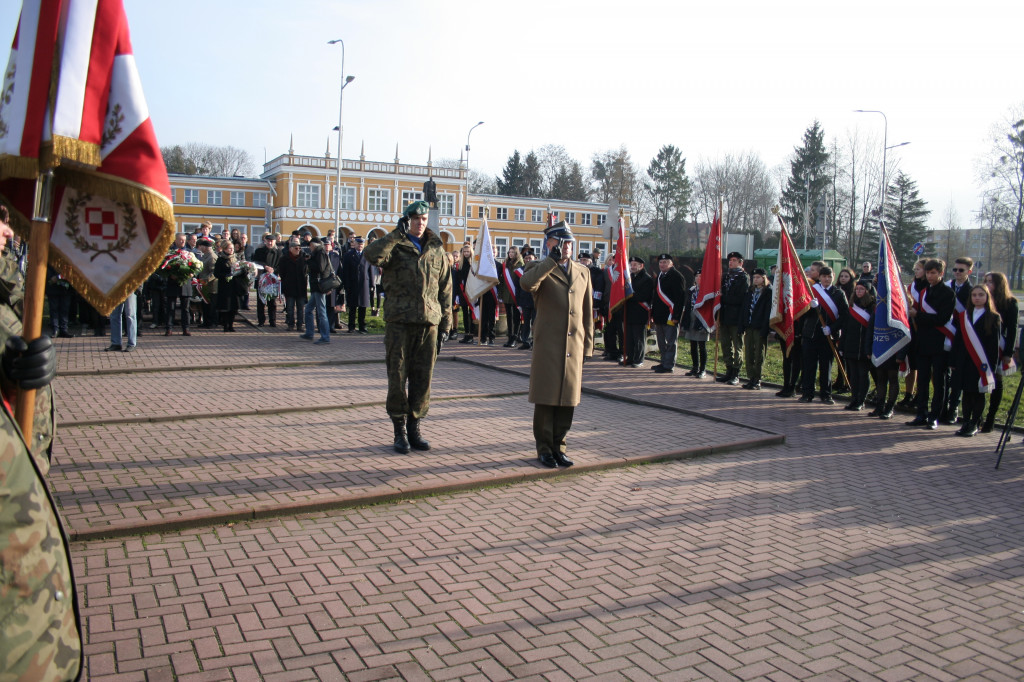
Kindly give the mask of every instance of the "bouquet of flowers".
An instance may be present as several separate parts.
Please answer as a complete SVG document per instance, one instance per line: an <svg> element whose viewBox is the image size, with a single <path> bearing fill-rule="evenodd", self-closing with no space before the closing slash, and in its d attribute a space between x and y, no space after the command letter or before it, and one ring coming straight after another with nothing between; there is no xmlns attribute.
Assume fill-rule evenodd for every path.
<svg viewBox="0 0 1024 682"><path fill-rule="evenodd" d="M196 255L189 251L182 249L169 253L160 269L167 270L171 278L176 282L180 284L188 282L202 271L203 265Z"/></svg>
<svg viewBox="0 0 1024 682"><path fill-rule="evenodd" d="M250 286L256 281L257 273L257 269L254 263L249 261L239 261L240 272L244 272L247 278L247 285Z"/></svg>
<svg viewBox="0 0 1024 682"><path fill-rule="evenodd" d="M278 298L281 293L281 281L278 275L270 273L265 273L259 278L258 295L267 303Z"/></svg>

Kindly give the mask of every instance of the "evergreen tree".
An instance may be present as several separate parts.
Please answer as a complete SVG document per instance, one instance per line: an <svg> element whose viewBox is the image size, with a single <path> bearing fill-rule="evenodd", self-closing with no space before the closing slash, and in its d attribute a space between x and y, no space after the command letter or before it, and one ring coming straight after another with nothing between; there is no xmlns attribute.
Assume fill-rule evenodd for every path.
<svg viewBox="0 0 1024 682"><path fill-rule="evenodd" d="M497 191L499 195L508 196L518 196L523 197L528 196L526 184L525 167L522 162L519 151L515 150L513 155L509 157L500 179L496 177Z"/></svg>
<svg viewBox="0 0 1024 682"><path fill-rule="evenodd" d="M795 149L795 157L791 162L791 174L780 200L783 216L792 235L797 248L801 248L805 229L809 228L811 236L814 232L814 210L820 198L827 193L830 183L829 170L828 166L830 157L824 142L824 132L816 119L804 133L802 146ZM809 206L806 215L809 225L805 225L805 210Z"/></svg>
<svg viewBox="0 0 1024 682"><path fill-rule="evenodd" d="M548 196L553 199L576 201L588 201L588 193L582 167L578 161L573 160L559 168L552 181Z"/></svg>
<svg viewBox="0 0 1024 682"><path fill-rule="evenodd" d="M524 196L536 198L543 197L543 179L539 159L532 149L525 158L523 178L526 193Z"/></svg>
<svg viewBox="0 0 1024 682"><path fill-rule="evenodd" d="M671 251L671 235L670 224L677 220L684 220L688 212L691 192L691 186L685 170L685 161L680 150L672 145L665 145L659 151L655 158L651 161L647 170L648 180L645 186L652 199L655 215L655 223L664 237L666 251Z"/></svg>
<svg viewBox="0 0 1024 682"><path fill-rule="evenodd" d="M903 272L911 272L913 265L917 258L913 252L913 245L918 242L925 242L927 235L926 219L931 213L925 201L920 198L916 183L911 178L901 171L888 186L884 212L884 220L890 236L894 253L900 263ZM874 249L872 253L877 254L878 230L872 230L867 237ZM933 255L926 251L926 255Z"/></svg>

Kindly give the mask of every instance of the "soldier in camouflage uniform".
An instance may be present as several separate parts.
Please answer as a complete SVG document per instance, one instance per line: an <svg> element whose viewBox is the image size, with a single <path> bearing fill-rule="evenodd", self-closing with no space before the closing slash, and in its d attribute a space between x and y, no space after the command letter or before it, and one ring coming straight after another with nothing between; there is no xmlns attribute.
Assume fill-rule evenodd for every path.
<svg viewBox="0 0 1024 682"><path fill-rule="evenodd" d="M28 344L21 338L20 310L24 295L20 272L10 259L0 257L0 331L3 337L3 355L0 362L0 387L4 396L0 408L0 518L0 643L0 680L76 680L82 669L81 627L67 540L45 481L53 432L52 397L48 386L55 373L55 355L49 337L42 337ZM36 417L32 428L43 438L35 437L31 453L11 411L19 389L36 389ZM0 206L0 250L11 235L6 207Z"/></svg>
<svg viewBox="0 0 1024 682"><path fill-rule="evenodd" d="M420 420L427 414L432 373L439 345L447 338L452 322L452 287L450 266L440 238L427 228L429 207L425 201L416 201L407 207L395 230L366 247L363 253L365 260L381 268L382 287L385 295L384 306L386 360L388 373L387 411L394 424L394 449L404 455L411 449L430 450L430 445L420 434Z"/></svg>

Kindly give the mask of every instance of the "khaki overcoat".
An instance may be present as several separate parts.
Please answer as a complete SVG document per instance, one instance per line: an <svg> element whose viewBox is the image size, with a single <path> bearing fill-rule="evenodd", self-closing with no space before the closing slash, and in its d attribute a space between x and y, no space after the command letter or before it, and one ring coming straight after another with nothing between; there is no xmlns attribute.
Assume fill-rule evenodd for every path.
<svg viewBox="0 0 1024 682"><path fill-rule="evenodd" d="M579 404L581 395L583 360L593 354L594 338L592 285L589 270L583 265L570 261L567 274L551 257L529 263L520 281L520 287L533 294L536 313L529 394L529 403L559 406L574 406Z"/></svg>

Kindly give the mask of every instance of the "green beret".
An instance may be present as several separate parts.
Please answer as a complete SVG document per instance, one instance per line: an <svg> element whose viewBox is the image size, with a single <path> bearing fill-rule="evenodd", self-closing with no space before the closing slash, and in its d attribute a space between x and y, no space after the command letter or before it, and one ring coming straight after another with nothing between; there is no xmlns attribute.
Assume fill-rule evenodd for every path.
<svg viewBox="0 0 1024 682"><path fill-rule="evenodd" d="M420 200L410 203L404 211L404 215L408 217L415 215L421 215L429 213L429 205L424 201Z"/></svg>

